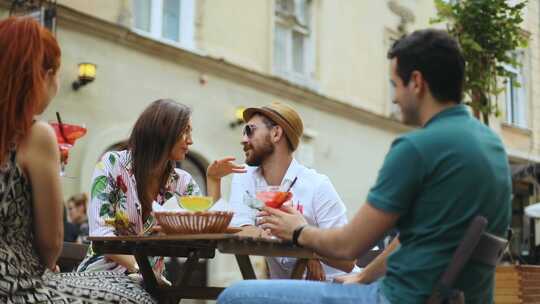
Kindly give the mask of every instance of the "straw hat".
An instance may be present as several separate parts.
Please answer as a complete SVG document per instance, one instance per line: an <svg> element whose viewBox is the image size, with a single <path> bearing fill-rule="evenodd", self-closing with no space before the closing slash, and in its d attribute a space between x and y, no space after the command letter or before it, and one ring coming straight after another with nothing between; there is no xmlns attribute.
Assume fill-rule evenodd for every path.
<svg viewBox="0 0 540 304"><path fill-rule="evenodd" d="M290 106L284 103L274 102L269 105L258 107L251 107L244 110L243 114L243 118L246 123L254 114L262 114L270 119L278 125L282 127L291 146L293 151L297 148L301 137L303 133L303 123L298 113Z"/></svg>

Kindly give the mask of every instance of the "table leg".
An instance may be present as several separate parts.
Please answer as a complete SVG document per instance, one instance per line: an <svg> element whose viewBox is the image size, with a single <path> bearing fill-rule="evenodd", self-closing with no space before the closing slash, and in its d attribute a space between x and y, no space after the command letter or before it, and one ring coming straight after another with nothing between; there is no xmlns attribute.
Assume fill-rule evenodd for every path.
<svg viewBox="0 0 540 304"><path fill-rule="evenodd" d="M184 264L181 272L179 272L176 282L174 284L175 287L184 286L188 284L192 274L197 264L199 259L197 256L195 251L191 251L188 256L187 259Z"/></svg>
<svg viewBox="0 0 540 304"><path fill-rule="evenodd" d="M291 274L291 279L302 279L304 274L307 267L308 259L297 258L295 265Z"/></svg>
<svg viewBox="0 0 540 304"><path fill-rule="evenodd" d="M251 263L248 255L235 255L237 262L243 277L246 280L255 280L256 276Z"/></svg>
<svg viewBox="0 0 540 304"><path fill-rule="evenodd" d="M144 254L136 252L135 255L136 260L140 268L141 273L143 277L144 283L148 292L152 295L156 297L159 295L157 291L158 291L158 283L152 268L149 262L148 257Z"/></svg>

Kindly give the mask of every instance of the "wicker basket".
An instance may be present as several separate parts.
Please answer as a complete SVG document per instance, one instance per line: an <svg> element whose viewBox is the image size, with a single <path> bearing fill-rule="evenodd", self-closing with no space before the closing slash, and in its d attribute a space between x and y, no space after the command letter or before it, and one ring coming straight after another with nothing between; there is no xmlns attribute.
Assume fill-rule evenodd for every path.
<svg viewBox="0 0 540 304"><path fill-rule="evenodd" d="M208 233L221 233L226 231L233 216L233 212L217 211L193 212L167 211L165 212L154 212L154 215L158 223L166 234L185 234Z"/></svg>

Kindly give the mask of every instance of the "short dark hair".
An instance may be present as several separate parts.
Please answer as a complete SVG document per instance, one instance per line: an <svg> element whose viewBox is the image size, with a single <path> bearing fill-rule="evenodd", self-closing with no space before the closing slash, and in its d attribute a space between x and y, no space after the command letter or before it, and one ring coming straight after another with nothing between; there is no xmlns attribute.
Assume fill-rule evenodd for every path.
<svg viewBox="0 0 540 304"><path fill-rule="evenodd" d="M397 58L397 73L405 85L409 83L412 72L415 70L421 72L423 77L428 84L432 95L437 101L445 101L449 100L461 103L463 96L463 91L465 67L465 61L460 49L458 42L445 31L432 29L426 29L424 30L418 30L397 40L388 52L388 59Z"/></svg>

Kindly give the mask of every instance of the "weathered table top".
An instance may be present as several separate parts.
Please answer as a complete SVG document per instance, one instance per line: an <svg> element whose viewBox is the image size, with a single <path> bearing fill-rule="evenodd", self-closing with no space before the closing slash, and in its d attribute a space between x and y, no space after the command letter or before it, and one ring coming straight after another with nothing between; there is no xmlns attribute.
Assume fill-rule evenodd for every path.
<svg viewBox="0 0 540 304"><path fill-rule="evenodd" d="M247 237L226 233L216 234L197 234L142 236L94 237L87 238L92 242L93 250L100 254L127 254L134 255L140 267L145 283L145 288L162 303L177 303L182 298L205 299L215 299L224 288L214 287L198 287L186 286L195 264L200 259L209 259L214 257L216 250L224 254L234 254L241 272L244 279L257 279L249 258L250 255L257 256L266 256L293 257L298 259L291 275L295 279L301 279L306 268L308 259L316 258L315 254L310 250L301 247L295 246L290 242L277 239ZM151 256L187 257L182 276L173 281L174 287L158 286L156 278L147 259Z"/></svg>

